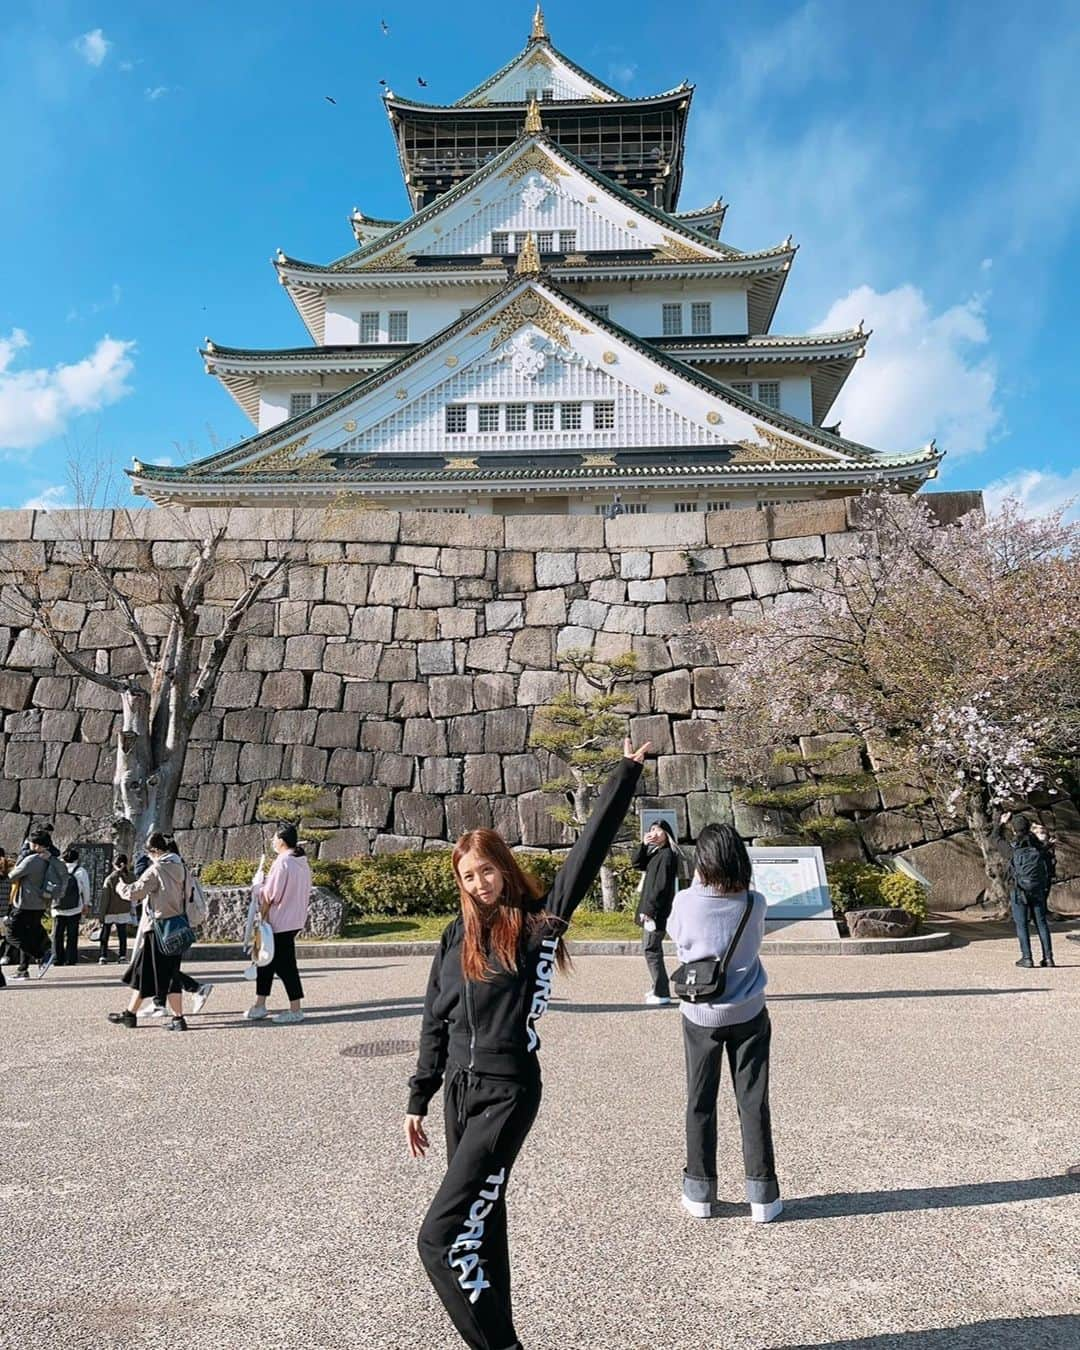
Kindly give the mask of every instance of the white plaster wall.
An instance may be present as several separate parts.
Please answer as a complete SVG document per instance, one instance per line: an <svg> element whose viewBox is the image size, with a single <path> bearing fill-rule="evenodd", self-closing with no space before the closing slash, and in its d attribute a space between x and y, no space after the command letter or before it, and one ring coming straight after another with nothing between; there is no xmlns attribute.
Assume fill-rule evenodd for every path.
<svg viewBox="0 0 1080 1350"><path fill-rule="evenodd" d="M565 286L566 291L586 305L608 304L610 319L643 338L662 336L662 307L664 303L681 303L683 307L683 336L691 336L691 304L695 301L708 301L712 307L712 332L719 334L745 334L749 332L745 289L701 281L682 283L672 280L665 284L624 282L606 289L600 282Z"/></svg>
<svg viewBox="0 0 1080 1350"><path fill-rule="evenodd" d="M379 342L387 342L388 313L392 310L405 310L409 313L408 338L409 342L423 342L457 320L463 309L472 308L486 300L506 282L505 272L499 268L489 283L467 286L372 290L361 297L330 294L327 298L325 341L327 345L359 343L360 313L377 310L380 315Z"/></svg>

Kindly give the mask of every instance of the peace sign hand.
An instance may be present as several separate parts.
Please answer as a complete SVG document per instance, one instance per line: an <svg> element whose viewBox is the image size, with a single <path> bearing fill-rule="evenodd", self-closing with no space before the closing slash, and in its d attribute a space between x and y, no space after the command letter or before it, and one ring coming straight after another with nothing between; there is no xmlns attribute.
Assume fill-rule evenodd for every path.
<svg viewBox="0 0 1080 1350"><path fill-rule="evenodd" d="M630 759L639 764L642 764L648 752L651 748L651 742L647 741L639 748L635 750L631 738L628 736L624 738L624 757Z"/></svg>

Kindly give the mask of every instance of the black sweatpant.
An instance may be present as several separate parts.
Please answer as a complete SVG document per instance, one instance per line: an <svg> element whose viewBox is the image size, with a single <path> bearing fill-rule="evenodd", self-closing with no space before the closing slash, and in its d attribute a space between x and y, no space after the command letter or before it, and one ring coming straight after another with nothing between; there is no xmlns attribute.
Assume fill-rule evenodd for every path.
<svg viewBox="0 0 1080 1350"><path fill-rule="evenodd" d="M740 1123L747 1198L750 1203L769 1204L780 1196L775 1170L768 1088L771 1025L767 1009L763 1009L755 1018L735 1025L715 1027L699 1026L682 1017L688 1092L686 1119L687 1161L685 1179L715 1188L716 1172L718 1094L725 1053L731 1070Z"/></svg>
<svg viewBox="0 0 1080 1350"><path fill-rule="evenodd" d="M651 932L644 930L642 943L643 951L651 982L651 993L662 998L670 998L670 988L663 950L664 934L663 930L657 929Z"/></svg>
<svg viewBox="0 0 1080 1350"><path fill-rule="evenodd" d="M290 1001L301 1001L305 995L298 969L295 942L299 929L288 932L274 932L274 957L270 964L257 968L256 991L258 997L265 998L270 994L275 974L281 979Z"/></svg>
<svg viewBox="0 0 1080 1350"><path fill-rule="evenodd" d="M55 964L59 966L77 964L78 942L80 915L53 915L52 946Z"/></svg>
<svg viewBox="0 0 1080 1350"><path fill-rule="evenodd" d="M100 956L104 958L108 956L108 942L111 928L115 928L118 942L118 956L120 960L126 959L127 951L127 934L128 926L126 922L111 923L103 920L100 927Z"/></svg>
<svg viewBox="0 0 1080 1350"><path fill-rule="evenodd" d="M452 1068L446 1084L445 1113L448 1168L421 1227L417 1246L426 1272L464 1343L474 1350L515 1350L519 1345L512 1319L510 1268L505 1197L511 1170L538 1112L542 1093L539 1070L524 1080L494 1077Z"/></svg>
<svg viewBox="0 0 1080 1350"><path fill-rule="evenodd" d="M50 939L43 926L41 912L18 909L11 913L9 926L10 942L18 948L19 954L18 973L26 975L31 957L40 963L50 946Z"/></svg>

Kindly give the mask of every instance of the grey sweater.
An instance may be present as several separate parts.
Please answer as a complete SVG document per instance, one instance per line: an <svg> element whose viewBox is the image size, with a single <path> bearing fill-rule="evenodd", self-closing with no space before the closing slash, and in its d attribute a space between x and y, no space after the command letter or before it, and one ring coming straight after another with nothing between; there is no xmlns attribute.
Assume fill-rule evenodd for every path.
<svg viewBox="0 0 1080 1350"><path fill-rule="evenodd" d="M709 1003L681 1003L682 1014L690 1021L701 1026L727 1026L749 1021L760 1013L765 1005L766 976L759 955L764 933L766 902L763 895L753 891L753 904L750 916L728 965L723 1000ZM703 884L696 877L689 887L677 893L666 929L682 962L711 958L722 959L744 912L747 892L727 896Z"/></svg>

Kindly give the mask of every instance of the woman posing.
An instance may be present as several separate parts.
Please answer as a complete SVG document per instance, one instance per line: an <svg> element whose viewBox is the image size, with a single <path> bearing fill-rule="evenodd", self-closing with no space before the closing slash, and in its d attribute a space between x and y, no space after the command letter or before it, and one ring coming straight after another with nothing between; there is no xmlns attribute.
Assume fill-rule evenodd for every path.
<svg viewBox="0 0 1080 1350"><path fill-rule="evenodd" d="M190 887L190 874L164 834L155 831L146 842L150 865L134 882L116 882L116 892L124 901L142 901L143 911L136 938L134 958L121 980L133 990L127 1009L108 1014L108 1021L130 1028L137 1027L137 1012L146 997L154 997L166 1001L173 1015L167 1029L171 1031L187 1031L178 979L181 955L165 953L160 946L155 923L184 914Z"/></svg>
<svg viewBox="0 0 1080 1350"><path fill-rule="evenodd" d="M108 942L110 929L115 927L118 945L118 960L123 961L127 955L127 936L128 920L131 913L129 904L119 896L118 885L131 883L135 878L129 868L126 855L117 853L112 868L103 882L97 905L96 917L100 930L100 945L99 965L108 962Z"/></svg>
<svg viewBox="0 0 1080 1350"><path fill-rule="evenodd" d="M307 922L312 884L311 870L304 849L299 845L297 828L292 825L282 825L273 837L272 846L276 856L262 888L260 899L262 916L274 932L274 955L271 963L258 968L256 979L256 1001L245 1013L246 1020L260 1020L268 1017L267 999L271 991L275 974L280 978L290 1001L290 1008L272 1019L278 1024L292 1024L304 1020L301 1005L304 993L298 969L295 944L297 936Z"/></svg>
<svg viewBox="0 0 1080 1350"><path fill-rule="evenodd" d="M682 1206L696 1218L712 1218L717 1196L716 1156L718 1095L723 1061L726 1054L732 1075L741 1130L747 1196L754 1222L769 1222L783 1211L775 1170L768 1090L771 1026L765 1002L766 977L760 959L767 901L760 893L750 890L751 864L743 841L730 825L706 825L697 841L694 882L676 895L667 927L682 963L727 961L722 988L713 999L681 1002L688 1095L686 1118L687 1161L683 1183Z"/></svg>
<svg viewBox="0 0 1080 1350"><path fill-rule="evenodd" d="M555 968L567 965L562 938L574 912L595 879L631 803L648 744L635 751L627 739L623 761L609 777L591 817L545 896L523 871L497 832L477 829L459 838L452 856L462 913L445 931L429 977L416 1073L411 1080L405 1134L412 1157L423 1157L430 1144L423 1123L429 1103L447 1074L444 1110L448 1169L419 1232L419 1252L429 1277L464 1343L476 1350L521 1350L512 1319L505 1196L510 1172L536 1116L542 1096L536 1024L548 1005Z"/></svg>
<svg viewBox="0 0 1080 1350"><path fill-rule="evenodd" d="M634 867L643 872L640 888L640 898L635 918L643 929L643 952L652 983L644 1001L650 1005L667 1005L671 1002L668 976L664 961L663 942L666 927L678 882L678 857L677 846L666 821L658 820L650 827L633 862Z"/></svg>

